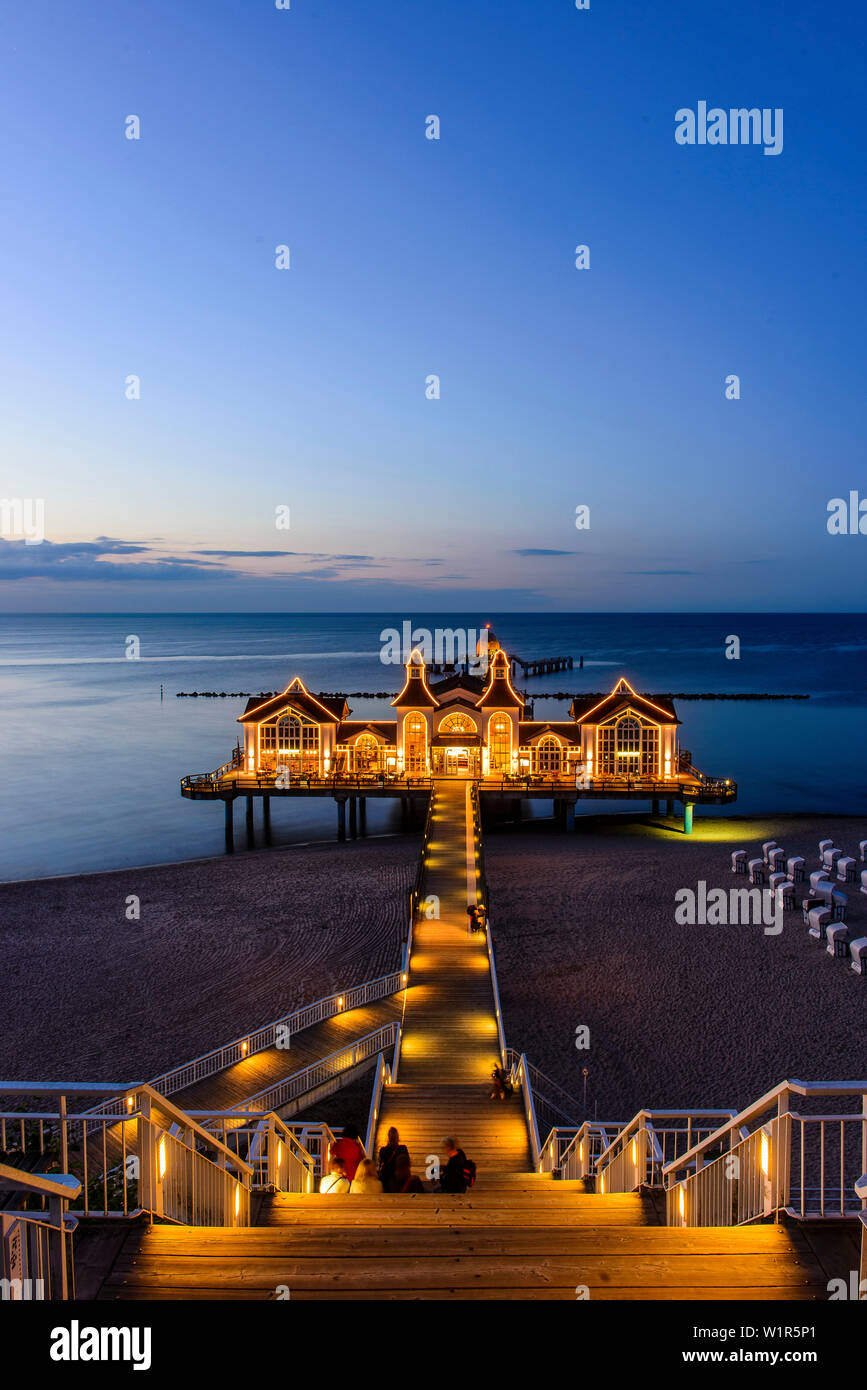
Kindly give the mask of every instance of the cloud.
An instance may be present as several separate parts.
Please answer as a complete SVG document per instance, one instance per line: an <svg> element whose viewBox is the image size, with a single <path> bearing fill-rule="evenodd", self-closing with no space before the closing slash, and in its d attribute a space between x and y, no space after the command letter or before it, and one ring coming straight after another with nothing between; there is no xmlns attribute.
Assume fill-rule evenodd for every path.
<svg viewBox="0 0 867 1390"><path fill-rule="evenodd" d="M539 548L520 548L512 551L512 553L524 557L555 556L562 556L575 555L581 553L575 551L555 549Z"/></svg>
<svg viewBox="0 0 867 1390"><path fill-rule="evenodd" d="M0 581L46 579L68 582L151 580L160 582L192 578L230 577L234 573L222 566L201 560L192 560L174 556L116 564L106 557L148 553L150 546L107 538L92 541L57 543L46 540L37 545L28 545L23 541L3 541L0 547Z"/></svg>

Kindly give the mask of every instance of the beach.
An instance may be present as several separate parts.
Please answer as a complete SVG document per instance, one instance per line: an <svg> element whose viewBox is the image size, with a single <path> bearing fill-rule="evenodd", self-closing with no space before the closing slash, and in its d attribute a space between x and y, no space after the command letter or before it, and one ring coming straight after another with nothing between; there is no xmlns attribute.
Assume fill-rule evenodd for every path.
<svg viewBox="0 0 867 1390"><path fill-rule="evenodd" d="M528 828L489 828L485 848L506 1040L579 1100L588 1067L588 1105L603 1118L625 1120L642 1107L741 1107L784 1078L831 1079L858 1077L867 1071L864 980L808 937L799 911L786 913L781 935L765 934L762 926L677 925L674 894L682 887L744 887L730 871L730 850L773 839L816 868L818 840L828 836L855 855L864 823L853 818L697 819L694 837L627 818L599 817L569 835L542 821ZM419 843L417 834L383 840L245 853L191 863L0 886L0 940L10 984L2 1070L11 1079L44 1078L126 1082L152 1076L324 995L395 969ZM867 898L848 885L852 934L867 934ZM126 900L140 898L140 921L126 920ZM575 1048L578 1026L590 1028L589 1049Z"/></svg>
<svg viewBox="0 0 867 1390"><path fill-rule="evenodd" d="M332 992L397 969L418 847L416 836L393 839L246 853L190 863L0 885L0 943L7 985L1 1071L8 1078L124 1082L147 1079ZM127 899L140 899L140 919L127 920Z"/></svg>

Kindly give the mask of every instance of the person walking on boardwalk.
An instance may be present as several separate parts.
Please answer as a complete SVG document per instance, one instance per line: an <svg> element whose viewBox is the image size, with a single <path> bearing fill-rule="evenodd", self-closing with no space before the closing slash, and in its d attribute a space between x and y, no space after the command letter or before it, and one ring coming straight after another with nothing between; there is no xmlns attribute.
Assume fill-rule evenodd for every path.
<svg viewBox="0 0 867 1390"><path fill-rule="evenodd" d="M320 1185L320 1194L327 1195L347 1195L350 1190L350 1182L346 1174L346 1166L343 1158L332 1156L329 1162L329 1173L322 1178Z"/></svg>
<svg viewBox="0 0 867 1390"><path fill-rule="evenodd" d="M408 1155L408 1151L405 1145L401 1144L398 1131L394 1126L388 1129L387 1144L380 1148L378 1157L379 1161L379 1176L386 1191L392 1190L389 1184L393 1177L396 1159L400 1155Z"/></svg>
<svg viewBox="0 0 867 1390"><path fill-rule="evenodd" d="M383 1185L376 1173L376 1167L373 1161L367 1157L360 1161L349 1190L351 1195L380 1195L383 1191Z"/></svg>
<svg viewBox="0 0 867 1390"><path fill-rule="evenodd" d="M442 1175L440 1186L443 1192L459 1195L464 1194L475 1183L476 1168L474 1163L468 1159L454 1137L447 1137L442 1141L447 1157L447 1163Z"/></svg>
<svg viewBox="0 0 867 1390"><path fill-rule="evenodd" d="M362 1159L366 1157L365 1150L360 1142L358 1128L353 1124L346 1124L343 1128L342 1137L333 1142L330 1149L330 1157L337 1157L343 1160L347 1178L351 1182L355 1175L356 1170Z"/></svg>
<svg viewBox="0 0 867 1390"><path fill-rule="evenodd" d="M410 1156L404 1145L400 1149L395 1159L390 1184L384 1186L387 1192L400 1194L415 1193L424 1193L425 1188L420 1178L412 1173Z"/></svg>

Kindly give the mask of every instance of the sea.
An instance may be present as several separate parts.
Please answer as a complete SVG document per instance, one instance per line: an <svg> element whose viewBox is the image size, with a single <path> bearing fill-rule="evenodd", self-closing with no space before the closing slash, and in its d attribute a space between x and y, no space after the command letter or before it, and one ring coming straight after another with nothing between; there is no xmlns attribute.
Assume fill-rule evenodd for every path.
<svg viewBox="0 0 867 1390"><path fill-rule="evenodd" d="M0 617L0 699L4 713L5 757L0 800L0 879L5 881L180 861L223 853L223 807L181 799L180 776L216 769L232 755L247 694L280 690L297 674L312 692L347 692L354 717L389 717L388 696L402 688L403 669L382 659L389 629L462 629L476 633L488 622L504 648L528 661L572 655L574 669L516 680L533 697L536 718L567 718L568 695L609 690L622 674L641 692L682 695L770 694L810 698L769 700L679 699L680 741L703 771L738 782L736 806L701 810L700 814L766 815L778 812L867 815L867 616L859 614L450 614L278 614L20 615ZM334 839L336 812L331 800L285 800L274 805L274 844L288 845ZM368 801L368 833L387 836L400 830L396 804ZM236 844L243 847L243 814L237 809Z"/></svg>

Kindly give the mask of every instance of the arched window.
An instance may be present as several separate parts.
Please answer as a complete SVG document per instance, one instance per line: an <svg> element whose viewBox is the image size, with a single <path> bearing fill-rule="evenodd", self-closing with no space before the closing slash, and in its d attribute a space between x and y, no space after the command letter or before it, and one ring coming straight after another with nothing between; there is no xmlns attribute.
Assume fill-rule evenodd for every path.
<svg viewBox="0 0 867 1390"><path fill-rule="evenodd" d="M475 723L469 716L462 713L456 713L445 718L440 725L439 732L445 734L475 734L477 730Z"/></svg>
<svg viewBox="0 0 867 1390"><path fill-rule="evenodd" d="M659 775L659 727L652 722L628 713L601 726L598 732L597 773L602 776L650 777Z"/></svg>
<svg viewBox="0 0 867 1390"><path fill-rule="evenodd" d="M404 770L411 775L418 775L426 771L427 757L427 729L426 720L420 714L411 714L406 717L404 728Z"/></svg>
<svg viewBox="0 0 867 1390"><path fill-rule="evenodd" d="M489 745L489 766L491 773L511 773L511 722L508 716L501 714L496 714L491 718L488 731Z"/></svg>
<svg viewBox="0 0 867 1390"><path fill-rule="evenodd" d="M641 747L641 726L639 720L632 716L625 716L619 720L616 726L616 751L619 756L638 757Z"/></svg>
<svg viewBox="0 0 867 1390"><path fill-rule="evenodd" d="M378 770L380 758L379 746L375 738L369 734L363 734L357 741L355 749L355 771L362 773L366 773Z"/></svg>
<svg viewBox="0 0 867 1390"><path fill-rule="evenodd" d="M561 746L554 737L544 737L537 746L537 772L545 776L554 777L559 776L561 765Z"/></svg>
<svg viewBox="0 0 867 1390"><path fill-rule="evenodd" d="M294 713L286 712L260 726L260 763L265 769L286 762L297 772L316 773L319 769L319 725Z"/></svg>

